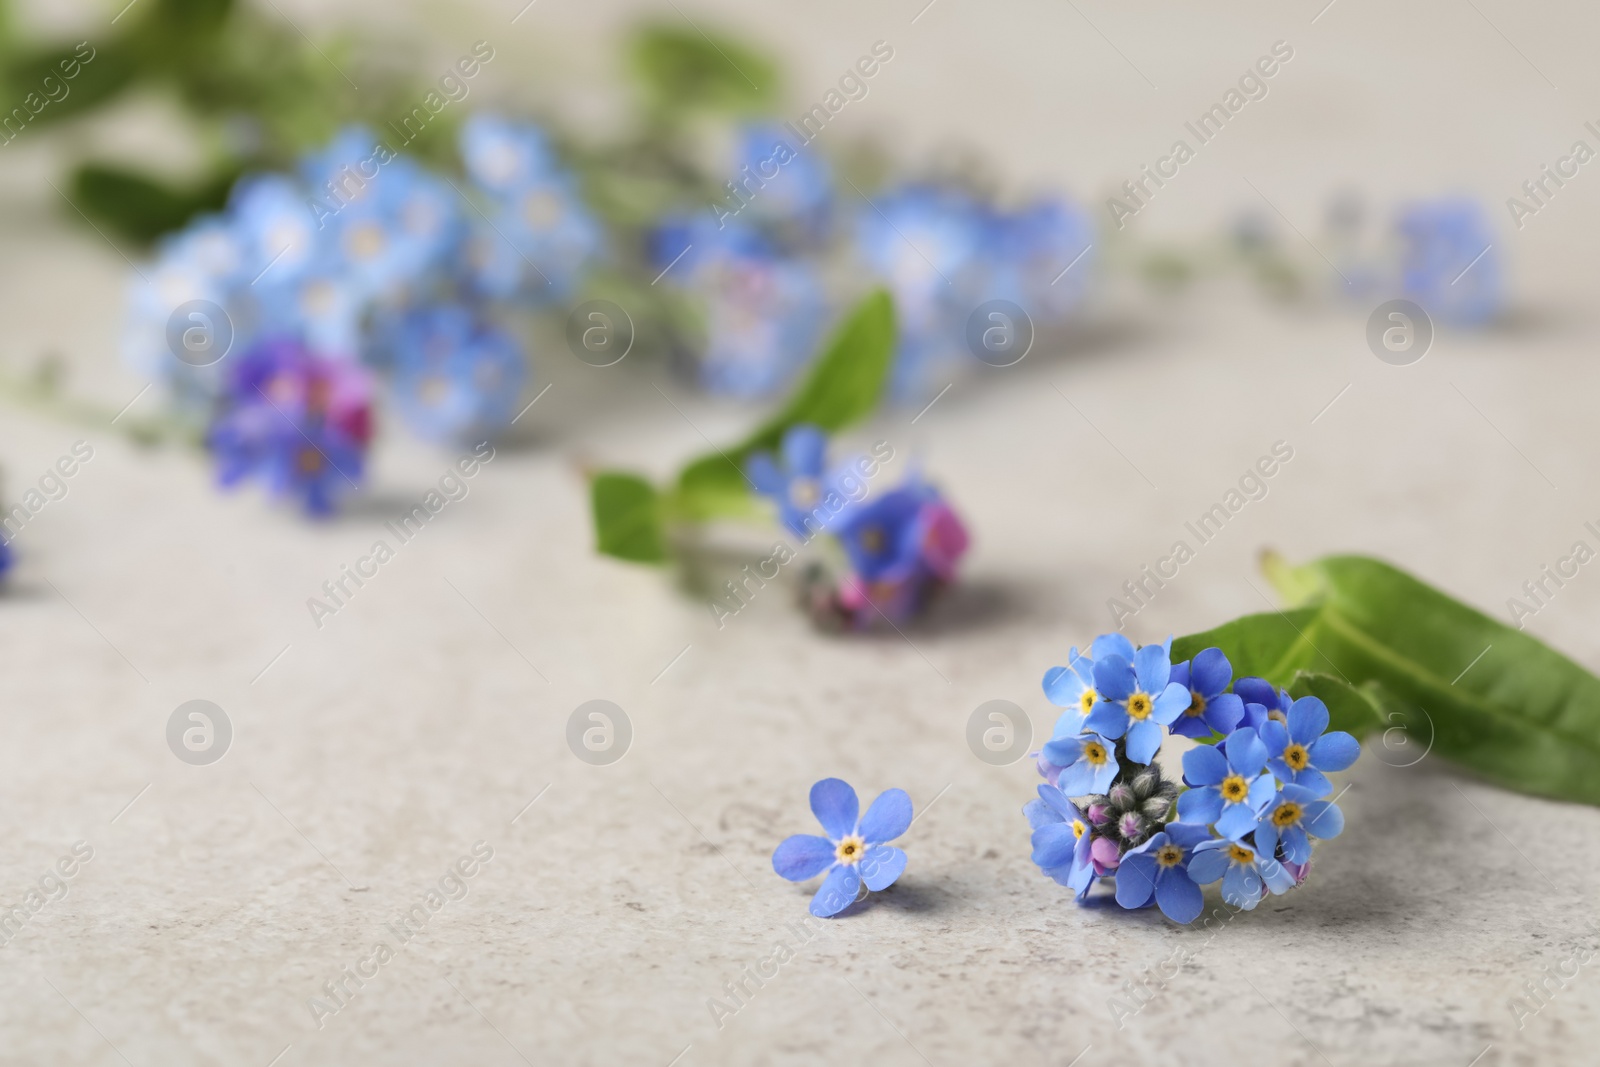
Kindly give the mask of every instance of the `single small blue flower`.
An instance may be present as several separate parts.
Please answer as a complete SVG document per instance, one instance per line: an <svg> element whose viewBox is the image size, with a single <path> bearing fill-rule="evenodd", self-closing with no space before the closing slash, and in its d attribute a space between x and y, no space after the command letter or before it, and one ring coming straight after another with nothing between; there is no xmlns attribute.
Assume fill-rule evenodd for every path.
<svg viewBox="0 0 1600 1067"><path fill-rule="evenodd" d="M1395 227L1403 245L1400 282L1404 294L1420 303L1427 312L1441 320L1469 326L1481 325L1498 314L1504 299L1498 253L1494 249L1495 239L1477 203L1466 199L1447 199L1410 204L1400 211Z"/></svg>
<svg viewBox="0 0 1600 1067"><path fill-rule="evenodd" d="M1232 676L1232 668L1225 654L1218 648L1209 648L1197 654L1192 660L1173 665L1171 680L1186 687L1190 693L1190 704L1170 726L1171 732L1192 738L1204 738L1214 732L1226 736L1239 725L1244 715L1244 702L1237 694L1227 692Z"/></svg>
<svg viewBox="0 0 1600 1067"><path fill-rule="evenodd" d="M1205 827L1173 822L1142 844L1124 854L1116 871L1116 900L1122 907L1132 909L1146 906L1152 899L1169 919L1181 923L1193 922L1203 908L1202 893L1188 872L1192 849L1212 837Z"/></svg>
<svg viewBox="0 0 1600 1067"><path fill-rule="evenodd" d="M814 236L825 230L833 193L829 166L818 152L800 143L780 125L772 122L748 125L740 132L732 182L749 201L749 208L760 217L803 226ZM730 193L723 200L724 210L740 209L740 201ZM749 184L752 176L758 184L755 188Z"/></svg>
<svg viewBox="0 0 1600 1067"><path fill-rule="evenodd" d="M1287 711L1293 701L1286 690L1276 687L1264 679L1257 677L1244 677L1234 681L1232 690L1245 704L1245 712L1238 726L1259 730L1270 719L1287 722Z"/></svg>
<svg viewBox="0 0 1600 1067"><path fill-rule="evenodd" d="M460 135L460 150L466 170L475 183L492 193L509 194L538 180L557 169L556 158L543 131L532 124L511 121L490 113L479 112L467 120Z"/></svg>
<svg viewBox="0 0 1600 1067"><path fill-rule="evenodd" d="M251 278L272 277L275 282L288 280L313 267L327 248L303 187L293 179L280 175L255 175L240 179L230 194L228 213L238 227L247 252L245 270Z"/></svg>
<svg viewBox="0 0 1600 1067"><path fill-rule="evenodd" d="M1090 855L1092 839L1088 820L1061 790L1047 785L1039 785L1037 800L1031 801L1023 808L1032 829L1032 859L1044 873L1058 883L1076 891L1080 900L1086 895L1095 878Z"/></svg>
<svg viewBox="0 0 1600 1067"><path fill-rule="evenodd" d="M746 472L758 492L774 500L778 506L781 522L798 537L808 537L828 527L837 513L821 506L831 487L825 475L826 455L828 440L826 433L813 425L801 424L789 428L780 443L781 459L776 461L768 452L756 452L746 461Z"/></svg>
<svg viewBox="0 0 1600 1067"><path fill-rule="evenodd" d="M1056 738L1074 735L1081 732L1083 723L1097 698L1093 683L1094 660L1079 653L1078 647L1069 648L1068 665L1052 667L1046 673L1043 680L1043 689L1047 698L1053 705L1068 709L1058 720L1055 732Z"/></svg>
<svg viewBox="0 0 1600 1067"><path fill-rule="evenodd" d="M449 303L425 306L408 314L394 331L393 352L397 406L409 426L426 439L472 443L486 439L503 430L515 414L516 402L527 373L520 345L512 335L481 318L468 306Z"/></svg>
<svg viewBox="0 0 1600 1067"><path fill-rule="evenodd" d="M1171 667L1167 648L1162 645L1147 645L1136 651L1132 662L1114 653L1103 657L1096 655L1094 671L1095 687L1101 698L1090 712L1084 728L1110 739L1125 738L1125 754L1135 763L1148 764L1159 749L1163 734L1161 727L1171 724L1191 702L1187 686L1170 682Z"/></svg>
<svg viewBox="0 0 1600 1067"><path fill-rule="evenodd" d="M1308 696L1295 701L1287 712L1287 725L1271 719L1260 729L1260 736L1267 749L1269 768L1280 781L1309 789L1317 798L1326 796L1333 790L1325 772L1341 771L1353 764L1360 754L1360 744L1351 734L1341 731L1325 733L1329 722L1329 711L1321 699Z"/></svg>
<svg viewBox="0 0 1600 1067"><path fill-rule="evenodd" d="M1080 797L1106 793L1120 768L1111 741L1097 734L1090 734L1054 739L1046 743L1042 750L1043 757L1048 763L1061 768L1055 783L1065 795Z"/></svg>
<svg viewBox="0 0 1600 1067"><path fill-rule="evenodd" d="M1276 781L1263 770L1267 757L1266 748L1254 730L1246 727L1234 731L1227 739L1226 755L1213 746L1201 744L1183 755L1184 779L1191 788L1178 797L1179 821L1193 824L1214 825L1217 833L1226 838L1237 839L1254 828L1260 813L1275 795Z"/></svg>
<svg viewBox="0 0 1600 1067"><path fill-rule="evenodd" d="M1331 801L1317 799L1318 794L1301 786L1286 784L1263 813L1255 828L1254 841L1262 857L1275 857L1277 847L1281 845L1285 860L1295 864L1307 864L1311 855L1311 838L1326 839L1338 836L1344 825L1343 812Z"/></svg>
<svg viewBox="0 0 1600 1067"><path fill-rule="evenodd" d="M1225 903L1244 910L1253 910L1269 889L1274 894L1282 894L1296 884L1295 876L1283 864L1240 841L1213 838L1195 844L1186 871L1193 882L1202 885L1222 880L1222 893Z"/></svg>
<svg viewBox="0 0 1600 1067"><path fill-rule="evenodd" d="M856 901L862 885L871 891L882 891L895 882L906 866L907 856L902 850L886 844L907 832L914 814L908 793L899 789L887 789L875 799L864 816L859 816L859 801L853 788L838 778L827 778L812 785L809 804L828 836L794 835L781 842L771 858L775 872L791 881L805 881L827 871L827 876L812 900L809 911L820 918L832 917Z"/></svg>
<svg viewBox="0 0 1600 1067"><path fill-rule="evenodd" d="M922 573L926 524L923 520L929 503L938 499L937 491L925 482L914 478L866 503L845 509L837 518L833 531L848 555L856 576L868 586L908 581Z"/></svg>

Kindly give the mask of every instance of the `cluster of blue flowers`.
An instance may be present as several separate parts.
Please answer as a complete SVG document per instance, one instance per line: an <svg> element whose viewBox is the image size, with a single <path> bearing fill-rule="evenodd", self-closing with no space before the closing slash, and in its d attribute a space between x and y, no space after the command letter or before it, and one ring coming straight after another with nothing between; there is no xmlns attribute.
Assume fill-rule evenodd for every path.
<svg viewBox="0 0 1600 1067"><path fill-rule="evenodd" d="M781 523L805 545L826 532L843 549L844 565L836 568L818 560L805 570L804 604L816 622L829 629L863 629L874 625L881 619L900 624L925 610L936 594L954 580L957 564L970 543L965 525L935 487L915 472L897 486L873 496L868 483L894 455L887 442L880 442L870 455L855 456L831 468L827 461L827 435L816 426L800 425L788 429L781 443L781 457L758 451L748 461L745 473L756 490L774 502Z"/></svg>
<svg viewBox="0 0 1600 1067"><path fill-rule="evenodd" d="M900 336L891 393L904 400L925 391L935 375L968 356L965 337L967 319L982 302L1001 298L1022 307L1037 327L1061 322L1080 304L1090 271L1083 261L1095 241L1088 213L1061 198L1041 199L1012 212L955 186L914 183L894 186L849 211L840 203L831 168L813 149L797 144L782 126L758 125L743 130L727 197L709 213L665 220L652 235L652 257L662 279L694 298L704 334L696 369L704 389L739 396L768 395L784 387L816 347L819 324L826 320L830 261L843 259L888 287L895 298Z"/></svg>
<svg viewBox="0 0 1600 1067"><path fill-rule="evenodd" d="M350 128L301 163L298 174L249 175L235 186L225 213L200 219L160 243L153 263L133 282L124 351L138 370L167 382L180 405L213 418L210 438L225 483L259 475L321 513L333 498L314 483L331 466L358 480L359 454L331 463L335 452L365 449L368 432L315 443L331 461L313 468L295 457L310 440L304 419L285 409L273 429L273 404L263 405L263 381L300 379L352 383L370 369L386 376L402 419L422 436L447 441L478 441L506 427L528 374L522 345L501 322L510 307L548 305L567 298L600 253L603 232L538 128L481 114L466 122L459 141L467 188L395 152L365 128Z"/></svg>
<svg viewBox="0 0 1600 1067"><path fill-rule="evenodd" d="M1432 318L1460 327L1477 327L1488 323L1503 310L1506 300L1502 262L1489 221L1480 204L1470 198L1452 197L1412 201L1398 207L1387 230L1368 226L1360 198L1350 193L1335 198L1328 207L1328 251L1341 277L1333 280L1344 296L1367 301L1375 297L1405 296L1422 306Z"/></svg>
<svg viewBox="0 0 1600 1067"><path fill-rule="evenodd" d="M1052 668L1043 679L1046 697L1065 710L1036 760L1045 783L1024 810L1032 828L1032 859L1047 875L1085 899L1097 879L1115 878L1115 900L1126 909L1155 905L1174 922L1192 922L1202 910L1201 886L1220 881L1223 899L1232 906L1252 910L1268 892L1279 895L1303 882L1309 871L1313 841L1339 835L1344 817L1332 800L1328 773L1347 769L1359 756L1359 744L1348 732L1328 732L1329 710L1317 697L1294 698L1260 678L1234 678L1226 654L1213 647L1180 664L1170 663L1170 643L1137 647L1117 633L1096 638L1087 656L1071 648L1066 666ZM1155 758L1169 733L1200 742L1182 756L1182 787L1165 775Z"/></svg>

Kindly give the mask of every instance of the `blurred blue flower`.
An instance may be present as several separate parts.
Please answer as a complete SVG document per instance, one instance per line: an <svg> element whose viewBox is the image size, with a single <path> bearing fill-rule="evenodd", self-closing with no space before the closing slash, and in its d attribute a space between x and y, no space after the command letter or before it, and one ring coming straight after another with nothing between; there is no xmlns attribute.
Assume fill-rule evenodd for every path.
<svg viewBox="0 0 1600 1067"><path fill-rule="evenodd" d="M699 298L707 335L696 364L700 384L712 393L745 397L767 396L785 387L814 353L825 318L825 301L816 266L809 261L782 256L754 227L735 221L719 227L712 218L697 216L690 220L672 219L658 227L652 238L653 257L664 281Z"/></svg>
<svg viewBox="0 0 1600 1067"><path fill-rule="evenodd" d="M394 391L400 415L415 432L428 439L469 443L489 438L507 426L516 413L516 402L527 375L521 347L513 336L483 319L467 306L448 303L422 306L404 315L389 332L395 376Z"/></svg>
<svg viewBox="0 0 1600 1067"><path fill-rule="evenodd" d="M219 411L207 435L207 444L216 461L219 483L228 488L246 479L260 480L275 495L297 499L308 513L321 517L332 513L340 497L360 484L371 429L370 392L364 371L352 364L318 358L296 340L272 339L257 344L232 363Z"/></svg>
<svg viewBox="0 0 1600 1067"><path fill-rule="evenodd" d="M833 198L831 171L821 155L798 142L783 126L775 123L748 124L739 131L731 181L736 191L728 191L714 215L726 223L724 212L742 215L747 210L758 220L769 220L797 227L799 237L814 240L825 234Z"/></svg>
<svg viewBox="0 0 1600 1067"><path fill-rule="evenodd" d="M807 539L830 525L835 513L826 508L819 509L830 486L825 476L827 435L815 426L802 424L792 427L785 433L781 443L781 461L764 451L752 454L746 462L746 474L759 492L777 503L781 521L796 536ZM806 525L808 518L813 522L814 530Z"/></svg>
<svg viewBox="0 0 1600 1067"><path fill-rule="evenodd" d="M1504 301L1499 257L1493 248L1494 238L1477 203L1467 199L1443 199L1410 204L1401 210L1394 226L1402 244L1400 283L1404 294L1422 306L1430 315L1442 321L1469 326L1481 325L1499 313Z"/></svg>
<svg viewBox="0 0 1600 1067"><path fill-rule="evenodd" d="M886 283L894 298L900 337L890 389L893 395L904 400L925 389L936 368L963 353L965 320L982 280L985 215L980 205L964 192L924 185L907 185L880 195L857 215L856 242L858 253L872 272Z"/></svg>
<svg viewBox="0 0 1600 1067"><path fill-rule="evenodd" d="M988 269L983 295L985 299L1006 299L1023 308L1038 326L1064 320L1082 301L1092 272L1094 229L1088 213L1064 199L1050 198L1035 201L1014 212L989 210L984 225L984 255Z"/></svg>
<svg viewBox="0 0 1600 1067"><path fill-rule="evenodd" d="M794 835L781 842L771 858L775 872L791 881L805 881L827 871L827 876L811 902L810 912L819 917L831 917L855 902L862 886L873 892L888 888L904 870L907 860L905 852L886 843L903 835L912 823L913 808L909 796L901 789L890 789L878 795L864 816L859 816L859 802L855 791L841 779L829 778L815 782L810 793L810 805L827 836Z"/></svg>

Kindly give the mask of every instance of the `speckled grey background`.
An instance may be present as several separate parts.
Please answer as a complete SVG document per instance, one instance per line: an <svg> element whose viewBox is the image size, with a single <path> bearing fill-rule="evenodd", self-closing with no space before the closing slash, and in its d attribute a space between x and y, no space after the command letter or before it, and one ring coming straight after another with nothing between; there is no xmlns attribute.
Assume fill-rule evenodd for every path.
<svg viewBox="0 0 1600 1067"><path fill-rule="evenodd" d="M1584 172L1519 233L1496 213L1515 298L1507 323L1477 335L1443 332L1421 364L1390 368L1364 347L1365 307L1285 310L1223 283L1166 302L1111 286L1081 331L1005 371L977 367L925 413L893 411L860 432L924 463L967 515L975 538L964 585L924 627L852 642L813 635L773 587L722 628L660 575L593 557L579 465L613 461L656 471L745 425L746 412L686 396L645 367L587 368L555 345L537 354L545 396L456 503L317 630L304 602L436 481L452 458L386 432L376 449L371 497L334 523L311 527L249 495L217 495L199 456L135 450L104 424L75 427L4 406L0 458L11 500L81 438L95 455L17 540L22 566L0 604L0 903L18 903L79 840L94 854L0 951L0 1063L11 1064L892 1064L1541 1064L1586 1062L1600 1032L1594 961L1520 1020L1511 998L1594 950L1600 814L1505 793L1452 771L1415 738L1371 745L1343 785L1347 832L1320 848L1308 886L1206 932L1175 929L1157 916L1076 907L1027 861L1028 766L986 767L965 748L966 717L985 699L1013 699L1049 730L1039 676L1109 622L1104 603L1280 439L1295 457L1129 626L1144 641L1266 607L1254 554L1269 544L1296 558L1354 548L1385 556L1493 612L1600 517L1592 412L1599 380L1592 298L1600 180ZM1011 182L1098 191L1130 175L1276 38L1295 42L1296 62L1135 224L1150 238L1197 232L1261 201L1246 179L1308 232L1332 187L1359 180L1379 199L1461 188L1499 205L1576 138L1600 84L1583 51L1596 23L1575 4L1337 2L1225 7L939 3L857 6L695 5L695 19L725 18L789 54L797 105L878 37L894 40L898 58L844 123L895 134L909 156L948 140L975 142ZM142 388L113 356L124 262L94 234L63 222L44 182L65 145L16 143L1 157L0 358L11 371L54 349L73 367L72 388L115 411ZM338 20L396 35L423 26L442 55L481 36L504 48L503 95L519 70L551 75L543 99L604 118L607 43L626 11L543 0L511 26L518 2L443 11L282 6L309 26ZM911 864L893 891L817 932L801 925L809 892L771 874L775 842L812 827L805 790L823 775L846 777L864 796L903 786L921 813L905 841ZM319 1029L308 1006L479 843L493 857ZM1600 578L1583 571L1529 627L1584 663L1600 666ZM236 731L230 752L208 768L181 764L165 747L167 716L194 697L222 705ZM567 716L595 697L625 708L635 739L617 764L586 766L565 747ZM159 104L149 101L96 134L111 148L164 143ZM719 1026L707 1002L741 979L755 992ZM794 953L763 986L743 977L781 942ZM1114 1002L1142 980L1155 994L1131 1017Z"/></svg>

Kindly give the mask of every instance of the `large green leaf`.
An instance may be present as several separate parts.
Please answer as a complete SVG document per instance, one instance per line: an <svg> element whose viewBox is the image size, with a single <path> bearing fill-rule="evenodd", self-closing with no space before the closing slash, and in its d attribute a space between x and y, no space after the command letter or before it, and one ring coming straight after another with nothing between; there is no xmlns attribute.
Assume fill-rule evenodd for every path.
<svg viewBox="0 0 1600 1067"><path fill-rule="evenodd" d="M843 321L804 382L779 412L737 445L701 457L685 468L678 482L679 496L698 501L713 501L744 497L749 492L742 469L751 452L777 449L786 430L798 424L810 424L832 433L869 415L877 406L887 380L894 352L895 324L893 302L888 292L880 288L861 300Z"/></svg>
<svg viewBox="0 0 1600 1067"><path fill-rule="evenodd" d="M596 533L596 545L598 552L634 562L660 562L666 559L660 497L654 487L644 478L627 472L605 471L594 476L591 483L591 501Z"/></svg>
<svg viewBox="0 0 1600 1067"><path fill-rule="evenodd" d="M644 26L634 33L628 50L631 66L645 92L650 109L657 113L689 108L757 109L779 98L778 67L772 60L747 45L715 32L707 34L694 27L661 24Z"/></svg>
<svg viewBox="0 0 1600 1067"><path fill-rule="evenodd" d="M221 209L238 174L232 170L221 171L187 187L175 186L133 170L114 165L89 163L78 168L71 181L72 203L93 220L102 223L126 238L139 243L148 243L162 234L180 227L196 214Z"/></svg>
<svg viewBox="0 0 1600 1067"><path fill-rule="evenodd" d="M1269 561L1269 577L1300 606L1286 612L1255 615L1173 642L1174 659L1187 658L1206 646L1226 651L1237 675L1257 675L1304 692L1333 693L1345 710L1336 714L1369 728L1396 720L1419 745L1431 738L1432 750L1506 787L1540 795L1600 804L1600 678L1531 636L1495 620L1383 562L1359 556L1335 556L1296 568ZM1307 683L1302 671L1324 677ZM1364 712L1353 702L1359 699L1371 706Z"/></svg>

